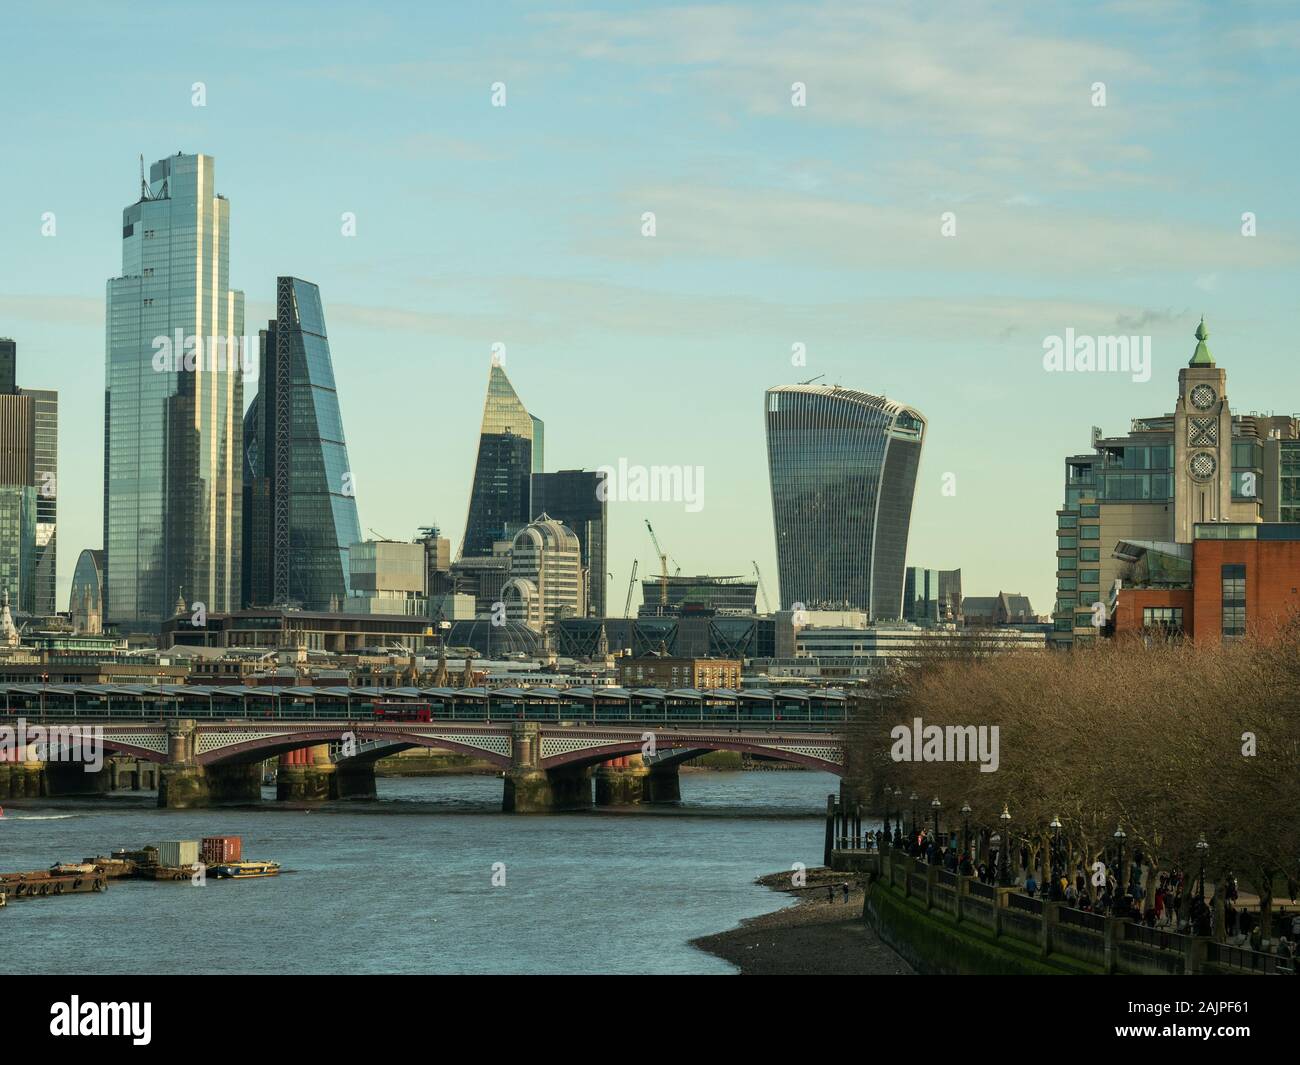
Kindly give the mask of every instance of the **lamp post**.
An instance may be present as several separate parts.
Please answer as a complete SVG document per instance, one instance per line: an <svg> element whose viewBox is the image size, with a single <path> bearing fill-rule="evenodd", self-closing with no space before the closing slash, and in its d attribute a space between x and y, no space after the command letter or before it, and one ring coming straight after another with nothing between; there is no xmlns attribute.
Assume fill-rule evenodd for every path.
<svg viewBox="0 0 1300 1065"><path fill-rule="evenodd" d="M999 855L1000 875L999 879L1002 886L1011 887L1011 874L1008 853L1012 844L1011 829L1010 831L1012 817L1009 811L1009 804L1004 804L1004 809L998 818L1002 822L1005 844L1000 848Z"/></svg>
<svg viewBox="0 0 1300 1065"><path fill-rule="evenodd" d="M1060 837L1062 826L1059 815L1055 815L1049 825L1053 832L1051 863L1051 871L1053 886L1057 883L1063 866Z"/></svg>
<svg viewBox="0 0 1300 1065"><path fill-rule="evenodd" d="M960 811L963 816L963 856L969 856L970 844L970 836L969 819L972 809L968 801L963 803Z"/></svg>
<svg viewBox="0 0 1300 1065"><path fill-rule="evenodd" d="M901 824L902 802L902 790L900 786L896 786L893 792L895 803L895 817L894 842L901 843Z"/></svg>
<svg viewBox="0 0 1300 1065"><path fill-rule="evenodd" d="M940 799L936 796L930 804L932 810L933 818L934 843L936 860L938 856L939 838L939 812L942 805Z"/></svg>
<svg viewBox="0 0 1300 1065"><path fill-rule="evenodd" d="M910 793L911 811L911 835L912 847L914 849L917 835L916 804L918 800L918 796L915 790Z"/></svg>
<svg viewBox="0 0 1300 1065"><path fill-rule="evenodd" d="M1113 836L1116 841L1118 853L1117 874L1117 895L1122 896L1124 892L1125 876L1125 848L1126 834L1120 824Z"/></svg>
<svg viewBox="0 0 1300 1065"><path fill-rule="evenodd" d="M1195 845L1200 857L1200 879L1199 898L1203 904L1205 900L1205 877L1206 859L1209 847L1204 832L1201 832L1198 841Z"/></svg>

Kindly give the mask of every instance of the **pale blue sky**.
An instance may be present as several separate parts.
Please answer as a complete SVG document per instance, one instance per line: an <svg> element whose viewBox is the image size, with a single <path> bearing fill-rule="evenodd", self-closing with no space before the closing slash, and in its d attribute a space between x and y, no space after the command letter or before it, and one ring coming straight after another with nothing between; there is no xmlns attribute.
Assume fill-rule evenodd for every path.
<svg viewBox="0 0 1300 1065"><path fill-rule="evenodd" d="M1235 409L1300 410L1296 355L1300 210L1296 209L1299 13L1286 3L1195 4L1137 0L1104 4L493 4L32 5L0 15L9 50L0 77L7 116L0 179L0 333L19 340L20 384L61 391L60 606L79 550L100 545L104 281L120 271L119 213L138 193L138 165L181 150L215 156L218 189L231 200L231 280L247 294L250 333L269 315L275 276L292 273L321 285L363 526L400 539L434 520L460 542L492 343L507 344L506 369L523 400L546 423L547 469L631 463L705 466L705 506L612 504L609 603L620 610L633 557L653 565L644 517L685 571L746 574L756 558L774 596L776 576L762 418L763 389L815 375L914 404L930 421L909 550L911 564L964 569L966 594L1027 593L1040 613L1051 610L1054 524L1065 453L1086 449L1092 424L1120 432L1135 415L1168 412L1202 312ZM1150 333L1155 354L1151 381L1044 373L1042 339L1071 327L1080 334ZM807 107L790 106L791 82L807 83ZM656 212L658 236L641 237L641 212ZM342 212L356 212L358 236L340 236ZM940 236L942 212L956 212L957 236ZM1257 214L1258 237L1240 235L1244 211ZM492 83L506 83L507 107L491 107ZM807 368L790 366L793 343L807 345ZM206 83L207 107L191 106L193 82ZM57 237L40 236L45 211L57 215ZM1091 106L1096 81L1105 82L1107 107Z"/></svg>

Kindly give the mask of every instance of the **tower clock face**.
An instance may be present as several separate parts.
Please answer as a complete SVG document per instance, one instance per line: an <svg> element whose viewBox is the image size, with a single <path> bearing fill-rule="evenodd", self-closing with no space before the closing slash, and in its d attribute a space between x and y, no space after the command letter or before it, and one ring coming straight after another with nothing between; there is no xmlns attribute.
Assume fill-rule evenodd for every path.
<svg viewBox="0 0 1300 1065"><path fill-rule="evenodd" d="M1216 468L1216 462L1214 456L1206 452L1198 452L1192 456L1189 462L1189 469L1191 474L1195 479L1204 481L1213 476Z"/></svg>
<svg viewBox="0 0 1300 1065"><path fill-rule="evenodd" d="M1207 384L1201 384L1194 387L1190 395L1193 406L1200 410L1205 410L1211 407L1217 398L1214 388Z"/></svg>

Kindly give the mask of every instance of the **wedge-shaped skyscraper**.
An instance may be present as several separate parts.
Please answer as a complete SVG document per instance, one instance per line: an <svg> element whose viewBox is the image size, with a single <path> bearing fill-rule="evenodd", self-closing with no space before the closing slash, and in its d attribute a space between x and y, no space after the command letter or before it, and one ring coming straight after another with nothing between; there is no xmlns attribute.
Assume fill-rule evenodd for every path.
<svg viewBox="0 0 1300 1065"><path fill-rule="evenodd" d="M507 527L525 527L533 518L530 505L531 474L543 472L543 423L529 414L498 363L492 362L461 557L490 556L493 543L507 537Z"/></svg>
<svg viewBox="0 0 1300 1065"><path fill-rule="evenodd" d="M766 427L781 601L783 609L845 608L866 611L874 621L901 617L906 552L913 497L926 423L920 412L879 396L836 386L793 385L770 388L766 394Z"/></svg>
<svg viewBox="0 0 1300 1065"><path fill-rule="evenodd" d="M241 503L240 423L243 413L244 294L229 287L230 204L215 192L215 166L212 156L178 154L152 164L139 199L122 213L122 276L107 281L107 343L104 512L108 619L130 629L154 629L173 614L179 594L215 613L239 606Z"/></svg>
<svg viewBox="0 0 1300 1065"><path fill-rule="evenodd" d="M244 606L299 605L306 610L341 610L349 592L349 547L361 540L355 495L318 286L291 276L277 279L276 316L260 334L259 392L244 419L245 501Z"/></svg>

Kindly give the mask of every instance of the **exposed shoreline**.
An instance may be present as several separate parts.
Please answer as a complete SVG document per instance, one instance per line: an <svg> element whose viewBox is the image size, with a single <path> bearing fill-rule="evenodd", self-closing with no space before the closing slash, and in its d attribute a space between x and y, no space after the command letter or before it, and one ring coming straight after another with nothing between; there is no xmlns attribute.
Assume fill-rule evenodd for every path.
<svg viewBox="0 0 1300 1065"><path fill-rule="evenodd" d="M834 873L824 868L807 869L805 887L794 887L790 870L759 877L755 882L795 897L795 904L744 921L735 929L691 940L692 946L738 966L741 975L912 975L915 971L877 936L862 917L864 890L850 874ZM840 885L847 881L851 887L846 905ZM834 901L827 900L827 885L835 885Z"/></svg>

